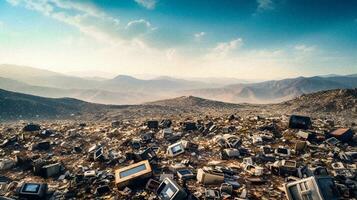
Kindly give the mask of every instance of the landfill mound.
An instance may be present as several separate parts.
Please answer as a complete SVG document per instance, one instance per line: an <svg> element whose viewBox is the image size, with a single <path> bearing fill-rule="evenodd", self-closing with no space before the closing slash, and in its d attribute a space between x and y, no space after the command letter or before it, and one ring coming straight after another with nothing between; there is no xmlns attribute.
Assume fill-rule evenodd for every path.
<svg viewBox="0 0 357 200"><path fill-rule="evenodd" d="M188 107L192 107L211 108L236 108L240 106L238 104L228 103L201 98L192 96L183 96L181 97L171 99L161 100L153 102L145 103L148 105L155 105L171 107L179 107L183 108Z"/></svg>
<svg viewBox="0 0 357 200"><path fill-rule="evenodd" d="M262 105L258 106L226 104L193 97L182 97L177 99L157 102L152 105L106 106L104 110L92 111L96 117L59 120L39 120L28 123L21 121L14 121L0 124L0 199L115 199L188 200L205 199L226 200L285 199L344 200L357 198L357 129L356 120L351 111L351 116L338 116L337 112L332 115L311 113L304 116L287 113L278 109L280 105ZM350 99L354 94L353 90L334 94Z"/></svg>
<svg viewBox="0 0 357 200"><path fill-rule="evenodd" d="M311 112L331 112L335 113L344 112L352 112L357 113L357 89L340 89L338 90L331 90L325 91L309 94L305 94L299 97L281 104L283 108L291 110L292 112L296 111Z"/></svg>

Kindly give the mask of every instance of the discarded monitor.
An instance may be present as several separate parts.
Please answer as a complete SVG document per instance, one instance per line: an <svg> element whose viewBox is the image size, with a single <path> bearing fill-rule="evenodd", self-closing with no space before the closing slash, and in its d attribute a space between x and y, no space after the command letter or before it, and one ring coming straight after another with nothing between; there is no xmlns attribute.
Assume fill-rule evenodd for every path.
<svg viewBox="0 0 357 200"><path fill-rule="evenodd" d="M149 160L147 161L151 162L157 159L157 157L156 153L153 149L153 148L150 147L146 149L135 154L136 158L136 161Z"/></svg>
<svg viewBox="0 0 357 200"><path fill-rule="evenodd" d="M264 169L261 167L253 165L246 165L244 169L246 171L250 174L256 176L262 176L264 172Z"/></svg>
<svg viewBox="0 0 357 200"><path fill-rule="evenodd" d="M220 187L220 193L222 194L226 193L227 194L232 195L233 191L233 186L231 184L227 183L222 183Z"/></svg>
<svg viewBox="0 0 357 200"><path fill-rule="evenodd" d="M307 143L304 141L298 141L295 143L295 147L294 149L296 153L299 153L304 151L307 147Z"/></svg>
<svg viewBox="0 0 357 200"><path fill-rule="evenodd" d="M272 148L270 147L272 146L263 146L259 148L261 149L263 154L266 155L272 155L274 153L274 149Z"/></svg>
<svg viewBox="0 0 357 200"><path fill-rule="evenodd" d="M160 122L160 127L164 128L168 128L171 127L172 123L173 122L169 119L165 119Z"/></svg>
<svg viewBox="0 0 357 200"><path fill-rule="evenodd" d="M185 152L183 144L180 142L173 144L168 147L167 152L168 155L173 157L174 156L180 155L181 154Z"/></svg>
<svg viewBox="0 0 357 200"><path fill-rule="evenodd" d="M46 177L46 178L55 176L59 174L61 170L61 164L59 163L53 163L55 164L51 164L43 166L42 169L44 177Z"/></svg>
<svg viewBox="0 0 357 200"><path fill-rule="evenodd" d="M287 148L280 146L279 147L275 149L275 154L279 156L285 157L290 156L290 150Z"/></svg>
<svg viewBox="0 0 357 200"><path fill-rule="evenodd" d="M97 187L95 191L95 194L99 196L101 196L110 192L111 191L109 186L107 185L102 185L98 187Z"/></svg>
<svg viewBox="0 0 357 200"><path fill-rule="evenodd" d="M96 171L94 170L89 170L84 172L84 176L85 178L94 177L96 176Z"/></svg>
<svg viewBox="0 0 357 200"><path fill-rule="evenodd" d="M166 139L171 137L173 134L173 132L171 128L164 128L162 131L162 137Z"/></svg>
<svg viewBox="0 0 357 200"><path fill-rule="evenodd" d="M94 160L97 160L102 158L103 156L104 151L103 147L101 147L97 149L94 153Z"/></svg>
<svg viewBox="0 0 357 200"><path fill-rule="evenodd" d="M316 138L316 135L313 133L305 131L298 131L296 134L299 138L304 139L310 141L311 141Z"/></svg>
<svg viewBox="0 0 357 200"><path fill-rule="evenodd" d="M238 149L230 148L229 149L225 149L220 153L222 161L223 160L227 160L233 158L239 158L240 156L240 151Z"/></svg>
<svg viewBox="0 0 357 200"><path fill-rule="evenodd" d="M158 188L157 192L159 199L164 200L183 200L187 199L187 194L176 182L169 178L165 178L162 182Z"/></svg>
<svg viewBox="0 0 357 200"><path fill-rule="evenodd" d="M294 129L302 129L306 130L310 128L312 124L310 117L294 115L291 115L289 122L289 128Z"/></svg>
<svg viewBox="0 0 357 200"><path fill-rule="evenodd" d="M185 140L181 140L181 142L185 150L188 150L192 152L193 151L197 151L199 147L198 145L192 142Z"/></svg>
<svg viewBox="0 0 357 200"><path fill-rule="evenodd" d="M212 170L208 170L207 168L200 168L202 169L198 169L197 174L197 178L198 182L199 182L203 184L209 185L220 184L224 182L224 174L222 173L216 172Z"/></svg>
<svg viewBox="0 0 357 200"><path fill-rule="evenodd" d="M37 124L30 123L26 125L23 129L23 131L30 132L38 131L41 130L41 126Z"/></svg>
<svg viewBox="0 0 357 200"><path fill-rule="evenodd" d="M43 138L48 137L54 134L54 131L47 129L46 130L40 131L39 136Z"/></svg>
<svg viewBox="0 0 357 200"><path fill-rule="evenodd" d="M312 176L314 177L310 177L292 182L285 184L284 185L285 192L286 196L289 200L299 200L303 199L320 200L335 200L339 199L339 194L336 188L332 178L328 176L322 177L316 177Z"/></svg>
<svg viewBox="0 0 357 200"><path fill-rule="evenodd" d="M173 163L169 166L169 170L173 172L177 173L177 171L182 169L186 169L187 167L185 164L181 163Z"/></svg>
<svg viewBox="0 0 357 200"><path fill-rule="evenodd" d="M339 140L334 137L330 137L332 138L329 138L323 142L329 146L333 147L339 144L341 142Z"/></svg>
<svg viewBox="0 0 357 200"><path fill-rule="evenodd" d="M349 142L353 137L354 133L351 129L347 128L341 128L337 129L327 134L327 137L334 137L340 141L343 142Z"/></svg>
<svg viewBox="0 0 357 200"><path fill-rule="evenodd" d="M145 188L150 191L152 192L156 192L160 184L160 182L153 179L149 179L147 183L146 182L146 186Z"/></svg>
<svg viewBox="0 0 357 200"><path fill-rule="evenodd" d="M262 137L258 135L254 135L252 138L253 145L254 144L261 144L263 142L263 138Z"/></svg>
<svg viewBox="0 0 357 200"><path fill-rule="evenodd" d="M8 159L0 159L0 171L2 170L6 170L10 169L16 164L14 160Z"/></svg>
<svg viewBox="0 0 357 200"><path fill-rule="evenodd" d="M147 127L150 129L158 129L159 127L159 122L156 120L151 120L147 121Z"/></svg>
<svg viewBox="0 0 357 200"><path fill-rule="evenodd" d="M133 149L137 150L141 148L141 143L140 139L136 138L135 138L131 140L130 144Z"/></svg>
<svg viewBox="0 0 357 200"><path fill-rule="evenodd" d="M195 178L195 176L192 172L191 170L187 169L182 169L177 171L177 175L180 179L185 180L191 179Z"/></svg>
<svg viewBox="0 0 357 200"><path fill-rule="evenodd" d="M242 141L241 140L241 139L234 135L229 134L225 134L222 136L225 141L227 149L228 148L238 148L240 145Z"/></svg>
<svg viewBox="0 0 357 200"><path fill-rule="evenodd" d="M111 124L112 128L118 128L120 125L120 121L112 121Z"/></svg>
<svg viewBox="0 0 357 200"><path fill-rule="evenodd" d="M184 122L183 125L183 130L186 131L192 131L197 130L197 127L195 122Z"/></svg>
<svg viewBox="0 0 357 200"><path fill-rule="evenodd" d="M295 176L297 173L297 165L296 161L292 160L278 160L280 161L276 161L271 167L272 173L276 175L287 176L292 175L290 176Z"/></svg>
<svg viewBox="0 0 357 200"><path fill-rule="evenodd" d="M47 184L35 183L24 183L20 188L19 192L19 196L20 198L29 199L44 199L48 188Z"/></svg>
<svg viewBox="0 0 357 200"><path fill-rule="evenodd" d="M33 150L47 151L48 150L51 148L51 143L48 141L42 141L38 143L33 146Z"/></svg>
<svg viewBox="0 0 357 200"><path fill-rule="evenodd" d="M329 175L327 169L324 167L319 166L317 167L312 169L313 175L318 176L327 176Z"/></svg>
<svg viewBox="0 0 357 200"><path fill-rule="evenodd" d="M221 199L220 194L218 190L208 189L206 189L205 192L205 199L208 200L217 200Z"/></svg>
<svg viewBox="0 0 357 200"><path fill-rule="evenodd" d="M243 158L243 160L242 164L245 165L253 165L254 163L252 157L246 157L248 158Z"/></svg>
<svg viewBox="0 0 357 200"><path fill-rule="evenodd" d="M138 181L144 180L152 176L152 170L148 160L146 160L131 165L123 168L121 168L115 171L115 181L118 187L122 188L126 186L134 184Z"/></svg>

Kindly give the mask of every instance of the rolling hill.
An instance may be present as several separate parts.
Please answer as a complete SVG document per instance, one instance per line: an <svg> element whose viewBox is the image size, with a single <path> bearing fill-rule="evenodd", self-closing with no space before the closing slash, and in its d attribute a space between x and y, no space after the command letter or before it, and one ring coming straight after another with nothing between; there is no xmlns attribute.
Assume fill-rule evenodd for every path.
<svg viewBox="0 0 357 200"><path fill-rule="evenodd" d="M302 95L292 100L281 103L277 105L279 110L285 110L289 112L299 112L312 113L319 112L342 113L346 113L349 117L357 114L357 89L338 89L336 90L332 90L322 91L314 93Z"/></svg>
<svg viewBox="0 0 357 200"><path fill-rule="evenodd" d="M66 98L61 98L57 99L47 98L30 95L19 93L11 92L4 90L0 90L0 120L23 119L42 118L40 119L49 118L67 118L71 116L76 116L84 114L82 113L95 112L104 107L101 105L93 104L82 101L76 99Z"/></svg>
<svg viewBox="0 0 357 200"><path fill-rule="evenodd" d="M182 108L182 109L187 108L197 107L204 108L214 108L218 109L223 108L229 109L227 108L236 108L240 107L240 105L231 103L227 103L219 101L215 101L201 98L192 96L181 96L183 97L179 97L170 99L161 100L152 102L145 103L145 105L155 105L167 107L171 107Z"/></svg>
<svg viewBox="0 0 357 200"><path fill-rule="evenodd" d="M301 77L289 79L278 80L249 84L237 84L219 88L214 88L195 90L185 91L189 95L193 94L200 97L237 103L241 102L254 103L276 103L286 101L303 94L307 94L324 90L353 88L357 87L357 77L349 76L323 77L316 76L314 77Z"/></svg>
<svg viewBox="0 0 357 200"><path fill-rule="evenodd" d="M0 77L11 79L35 86L48 87L67 89L75 88L78 89L90 89L95 87L99 84L97 81L84 79L79 77L69 76L59 73L41 69L31 67L14 65L8 65L2 64L0 67Z"/></svg>

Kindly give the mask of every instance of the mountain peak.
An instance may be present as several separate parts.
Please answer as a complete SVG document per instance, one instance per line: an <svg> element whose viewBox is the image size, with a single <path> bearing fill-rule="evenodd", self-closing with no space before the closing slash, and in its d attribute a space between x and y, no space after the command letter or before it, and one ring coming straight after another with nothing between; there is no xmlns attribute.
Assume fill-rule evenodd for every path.
<svg viewBox="0 0 357 200"><path fill-rule="evenodd" d="M113 80L138 80L136 78L128 75L119 75L115 77L114 76Z"/></svg>
<svg viewBox="0 0 357 200"><path fill-rule="evenodd" d="M148 105L154 105L181 108L199 107L206 108L219 108L226 107L224 108L231 107L237 107L238 105L239 104L226 103L224 102L211 100L198 97L194 96L180 96L182 97L178 97L170 99L161 100L153 102L145 103Z"/></svg>

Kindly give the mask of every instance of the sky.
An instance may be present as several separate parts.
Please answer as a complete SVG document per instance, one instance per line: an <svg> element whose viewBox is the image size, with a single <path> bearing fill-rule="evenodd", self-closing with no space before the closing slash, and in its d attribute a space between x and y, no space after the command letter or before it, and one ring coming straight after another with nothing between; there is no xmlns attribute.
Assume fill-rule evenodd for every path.
<svg viewBox="0 0 357 200"><path fill-rule="evenodd" d="M357 1L352 0L184 0L0 0L0 64L11 64L31 66L59 72L73 72L96 75L111 74L124 74L131 75L140 74L182 77L231 77L243 79L272 79L301 76L309 76L327 74L350 74L357 73Z"/></svg>

